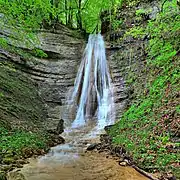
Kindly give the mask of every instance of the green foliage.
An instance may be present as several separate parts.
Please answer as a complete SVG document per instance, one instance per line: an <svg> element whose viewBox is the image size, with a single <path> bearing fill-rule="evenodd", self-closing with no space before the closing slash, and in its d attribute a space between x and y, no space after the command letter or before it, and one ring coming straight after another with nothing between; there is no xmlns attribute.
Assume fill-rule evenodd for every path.
<svg viewBox="0 0 180 180"><path fill-rule="evenodd" d="M23 131L17 130L10 131L7 129L3 127L0 127L0 140L1 138L0 145L0 150L5 152L9 150L14 151L19 154L21 154L22 149L25 148L31 148L35 149L44 148L46 144L45 144L46 142L44 138L35 133Z"/></svg>
<svg viewBox="0 0 180 180"><path fill-rule="evenodd" d="M39 49L35 48L32 52L35 56L40 57L40 58L47 57L47 54L43 51Z"/></svg>
<svg viewBox="0 0 180 180"><path fill-rule="evenodd" d="M146 14L147 13L145 9L138 9L136 12L136 16L140 16Z"/></svg>
<svg viewBox="0 0 180 180"><path fill-rule="evenodd" d="M51 12L54 16L54 8L51 7L51 4L49 0L20 0L8 1L0 0L0 5L1 13L5 15L6 22L11 25L18 26L22 26L23 28L34 29L38 29L41 24L43 19L46 20L50 20L50 14Z"/></svg>
<svg viewBox="0 0 180 180"><path fill-rule="evenodd" d="M178 69L179 69L179 39L180 17L178 8L175 0L172 1L168 1L164 4L162 12L158 14L156 19L148 22L147 28L142 28L138 26L125 34L130 35L136 38L142 37L142 35L148 34L151 39L150 39L147 50L148 53L147 64L149 71L145 92L137 95L138 99L130 107L124 114L121 120L111 129L110 133L113 138L114 143L123 145L139 164L143 168L149 169L156 168L160 170L173 170L175 173L177 168L171 165L178 163L179 155L172 148L170 151L169 147L178 147L179 144L171 142L171 138L175 136L176 129L171 122L176 122L177 114L170 118L172 112L179 113L179 104L175 95L178 91L178 86L180 77ZM135 13L138 16L144 13L142 10ZM135 80L128 81L134 83Z"/></svg>
<svg viewBox="0 0 180 180"><path fill-rule="evenodd" d="M122 18L121 20L113 20L112 24L112 28L113 30L117 30L122 24L123 22Z"/></svg>
<svg viewBox="0 0 180 180"><path fill-rule="evenodd" d="M135 27L130 30L131 31L126 32L125 37L130 35L135 38L142 37L147 34L146 33L146 32L144 28L140 27Z"/></svg>
<svg viewBox="0 0 180 180"><path fill-rule="evenodd" d="M0 97L4 97L4 95L1 91L0 93Z"/></svg>
<svg viewBox="0 0 180 180"><path fill-rule="evenodd" d="M180 29L180 21L179 10L178 10L176 5L176 1L175 0L170 3L171 2L167 2L164 7L165 7L163 12L159 14L156 20L157 21L150 21L148 24L147 32L151 35L151 38L149 46L149 59L151 60L147 61L152 64L156 67L161 67L164 69L169 68L167 67L171 66L170 62L177 52L180 44L177 37Z"/></svg>
<svg viewBox="0 0 180 180"><path fill-rule="evenodd" d="M71 0L73 1L63 0L64 1L56 0L52 1L46 0L20 0L8 1L0 0L0 32L6 36L6 38L0 36L0 46L9 51L20 54L22 56L27 59L30 59L32 54L39 57L48 57L45 53L37 48L40 43L36 35L37 30L45 27L45 28L49 27L54 28L55 23L59 23L64 24L71 28L76 28L81 30L85 32L92 33L99 32L101 25L101 21L100 17L102 12L106 10L111 12L111 9L115 9L122 4L122 0L115 0L111 1L107 0L98 0L100 1L92 0L84 0L86 1L78 0ZM121 21L117 21L112 18L113 23L113 27L116 28L121 24ZM29 53L24 52L17 48L17 47L31 50L33 52ZM110 16L114 17L113 15Z"/></svg>
<svg viewBox="0 0 180 180"><path fill-rule="evenodd" d="M6 39L4 38L0 38L0 47L7 48L8 44Z"/></svg>
<svg viewBox="0 0 180 180"><path fill-rule="evenodd" d="M121 6L123 2L122 0L115 0L111 1L107 0L98 0L100 1L92 0L84 0L86 1L78 0L74 0L70 1L66 0L61 1L57 0L53 1L45 0L32 0L34 1L26 0L20 0L8 1L0 0L0 9L1 9L0 13L5 15L3 19L6 23L6 25L9 25L22 28L25 30L32 30L30 31L36 30L43 26L44 23L51 25L55 22L59 22L65 24L70 27L83 29L87 32L92 33L96 27L100 27L101 22L100 19L101 12L106 10L110 11L112 8L116 9L117 6Z"/></svg>

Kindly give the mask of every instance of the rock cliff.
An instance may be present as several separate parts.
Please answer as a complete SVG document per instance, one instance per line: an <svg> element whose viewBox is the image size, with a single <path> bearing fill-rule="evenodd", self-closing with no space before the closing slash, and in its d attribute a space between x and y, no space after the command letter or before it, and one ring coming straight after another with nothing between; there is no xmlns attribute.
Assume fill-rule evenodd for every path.
<svg viewBox="0 0 180 180"><path fill-rule="evenodd" d="M39 95L43 98L47 112L46 125L49 129L56 127L61 117L63 109L63 105L65 105L66 94L70 88L73 86L78 66L80 62L82 53L83 45L83 40L78 37L75 37L75 33L66 28L67 27L62 26L61 29L54 32L46 31L42 31L37 34L40 40L40 48L49 56L46 58L39 58L32 56L28 59L13 53L1 49L0 53L2 61L9 61L13 62L17 69L25 75L36 83L38 87Z"/></svg>
<svg viewBox="0 0 180 180"><path fill-rule="evenodd" d="M67 111L66 104L67 95L69 90L73 87L78 68L80 64L82 55L84 49L85 41L76 33L63 26L58 30L54 31L45 30L38 33L38 36L40 40L40 44L39 48L43 50L48 56L47 58L40 58L33 56L28 59L13 53L8 52L3 49L0 50L2 61L10 61L14 63L17 69L19 69L26 76L32 80L36 83L38 87L39 95L43 98L47 112L47 117L45 121L46 126L50 129L54 129L57 125L60 119L68 119L73 117L73 113ZM109 62L111 74L113 78L113 83L115 87L115 99L116 103L117 117L119 117L120 112L126 107L128 95L127 94L127 89L123 80L117 63L110 58ZM19 42L19 46L26 50L23 46ZM109 53L107 49L107 54Z"/></svg>

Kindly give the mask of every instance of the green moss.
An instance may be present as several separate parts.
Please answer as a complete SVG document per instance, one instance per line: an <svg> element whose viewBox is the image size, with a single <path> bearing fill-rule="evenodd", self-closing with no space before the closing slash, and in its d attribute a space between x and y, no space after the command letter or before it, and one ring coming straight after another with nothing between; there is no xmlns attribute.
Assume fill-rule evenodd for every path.
<svg viewBox="0 0 180 180"><path fill-rule="evenodd" d="M45 128L43 122L45 119L44 103L38 93L36 85L29 79L20 72L10 63L1 63L0 66L0 155L3 159L2 158L3 163L7 164L11 164L15 161L18 156L24 155L23 149L33 149L31 150L46 148L49 137L48 136Z"/></svg>
<svg viewBox="0 0 180 180"><path fill-rule="evenodd" d="M12 161L14 161L14 154L11 153L15 153L14 152L19 155L22 153L23 148L37 149L41 148L45 148L47 139L46 138L48 137L44 137L43 133L42 136L37 133L34 133L20 130L16 130L10 131L7 129L1 126L0 129L0 140L1 138L0 145L0 151L6 152L7 156L3 158L3 162L7 164L12 164Z"/></svg>
<svg viewBox="0 0 180 180"><path fill-rule="evenodd" d="M12 126L18 126L18 122L20 126L28 121L27 127L25 128L30 129L31 129L31 125L33 127L44 120L44 109L43 102L41 98L38 94L36 85L34 84L24 76L20 73L10 64L1 64L0 83L1 84L0 89L1 96L0 97L0 107L1 121L4 120L10 122L12 122Z"/></svg>

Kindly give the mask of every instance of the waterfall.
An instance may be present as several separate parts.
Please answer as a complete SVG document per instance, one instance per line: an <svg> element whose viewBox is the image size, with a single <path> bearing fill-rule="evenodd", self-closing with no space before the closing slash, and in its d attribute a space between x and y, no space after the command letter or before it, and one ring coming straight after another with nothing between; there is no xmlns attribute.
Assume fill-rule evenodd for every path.
<svg viewBox="0 0 180 180"><path fill-rule="evenodd" d="M72 128L76 128L81 126L85 126L88 121L96 121L97 127L102 128L107 125L114 123L115 117L114 101L113 92L113 87L111 83L111 79L110 77L109 70L106 58L104 41L102 36L99 34L95 35L90 35L85 50L83 54L82 60L75 80L74 87L68 102L69 105L74 105L76 108L76 117L72 123Z"/></svg>

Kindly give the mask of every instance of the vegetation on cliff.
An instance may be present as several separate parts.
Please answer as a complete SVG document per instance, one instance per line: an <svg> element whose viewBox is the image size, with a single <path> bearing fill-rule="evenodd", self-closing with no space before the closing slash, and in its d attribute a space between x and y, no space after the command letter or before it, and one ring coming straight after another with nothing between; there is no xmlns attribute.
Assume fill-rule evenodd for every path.
<svg viewBox="0 0 180 180"><path fill-rule="evenodd" d="M110 131L110 133L113 138L114 143L123 145L134 158L139 166L149 171L161 170L167 172L170 170L174 172L178 178L180 177L179 173L179 146L180 144L179 139L180 135L179 122L180 114L179 99L179 78L180 78L178 69L180 64L180 51L179 47L180 29L180 21L179 10L176 0L164 2L161 10L157 15L156 19L149 20L145 26L138 25L131 28L132 29L123 36L125 37L130 36L136 39L147 37L150 39L146 50L147 54L146 61L145 60L146 65L144 73L148 74L146 82L144 82L144 90L140 89L136 93L132 104L124 114L122 118ZM135 88L141 87L140 83L142 77L137 74L133 73L129 77L128 82L129 80L131 86ZM146 13L148 14L147 10L141 9L136 12L136 18L142 18Z"/></svg>
<svg viewBox="0 0 180 180"><path fill-rule="evenodd" d="M43 103L41 98L38 94L36 85L32 82L19 71L9 62L0 63L0 173L5 170L9 170L12 168L11 166L7 167L6 164L12 164L16 162L16 160L22 156L32 156L31 150L37 150L42 149L47 147L48 136L43 125L43 121L45 117ZM1 58L0 56L0 60L4 60Z"/></svg>
<svg viewBox="0 0 180 180"><path fill-rule="evenodd" d="M143 18L147 23L134 26L125 33L121 40L130 36L135 39L147 39L148 43L146 51L145 68L144 73L148 74L147 82L144 82L145 89L136 91L135 98L132 104L124 114L122 118L109 132L113 139L114 143L123 145L134 158L139 166L149 171L156 169L165 171L172 170L179 177L178 171L179 165L179 119L180 108L179 103L179 74L180 52L179 48L180 42L180 21L178 0L163 0L159 2L160 6L159 11L154 19L148 20L148 15L152 9L140 9L136 10L135 15L136 21L141 21ZM102 16L107 23L109 30L118 31L127 19L117 19L118 11L127 8L136 7L140 2L147 3L152 1L132 0L125 1L121 0L115 0L111 1L107 0L86 0L60 1L56 0L52 1L46 0L22 0L8 1L0 0L0 49L6 49L24 55L24 52L12 46L18 46L16 39L21 39L29 48L28 53L42 57L47 55L37 48L38 40L35 35L40 28L57 28L58 23L64 24L69 27L90 33L100 32ZM41 99L38 95L36 89L37 87L25 77L20 74L11 64L0 64L0 140L0 153L7 152L10 148L20 154L24 147L40 148L44 147L46 141L44 137L40 132L43 132L41 121L43 120L43 109ZM142 81L138 75L132 73L129 78L130 85L137 88Z"/></svg>

